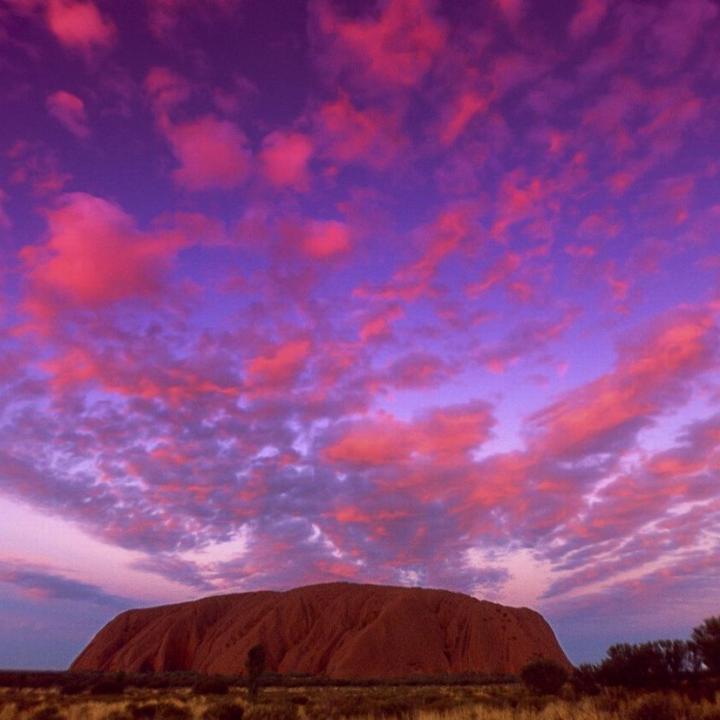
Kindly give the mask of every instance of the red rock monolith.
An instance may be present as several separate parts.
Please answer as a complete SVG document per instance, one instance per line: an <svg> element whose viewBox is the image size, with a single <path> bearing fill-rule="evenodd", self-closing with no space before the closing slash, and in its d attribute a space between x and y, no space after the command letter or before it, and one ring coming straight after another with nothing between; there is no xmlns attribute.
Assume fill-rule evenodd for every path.
<svg viewBox="0 0 720 720"><path fill-rule="evenodd" d="M72 664L71 670L133 671L191 670L205 673L242 674L248 650L258 643L266 647L266 670L284 673L301 673L346 679L381 679L461 673L517 674L529 660L543 657L571 667L551 628L539 613L529 609L507 607L454 592L442 590L345 583L327 583L280 592L264 591L209 597L191 602L123 612L106 625Z"/></svg>

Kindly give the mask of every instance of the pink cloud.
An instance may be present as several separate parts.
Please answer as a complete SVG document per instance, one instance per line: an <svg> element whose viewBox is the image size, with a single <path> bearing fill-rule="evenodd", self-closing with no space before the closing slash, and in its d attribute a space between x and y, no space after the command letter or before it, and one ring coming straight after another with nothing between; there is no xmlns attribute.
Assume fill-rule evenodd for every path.
<svg viewBox="0 0 720 720"><path fill-rule="evenodd" d="M236 7L237 3L233 0L206 0L202 4L189 0L146 0L148 13L148 25L153 35L159 39L167 41L172 38L178 24L182 19L195 14L206 15L209 11L229 13Z"/></svg>
<svg viewBox="0 0 720 720"><path fill-rule="evenodd" d="M411 422L400 421L389 415L384 415L351 425L343 435L323 450L324 456L331 462L364 467L432 461L438 465L453 465L467 460L467 453L487 440L494 421L489 407L486 403L476 402L430 410Z"/></svg>
<svg viewBox="0 0 720 720"><path fill-rule="evenodd" d="M231 189L241 184L249 174L251 158L245 134L233 123L207 115L196 120L175 125L168 125L166 132L174 153L181 166L172 173L175 180L181 186L194 191L218 188L223 189Z"/></svg>
<svg viewBox="0 0 720 720"><path fill-rule="evenodd" d="M46 11L46 16L49 28L61 44L72 49L88 52L97 48L110 46L115 41L116 31L114 23L103 17L94 2L69 0L48 0Z"/></svg>
<svg viewBox="0 0 720 720"><path fill-rule="evenodd" d="M302 250L306 255L318 259L329 258L347 252L351 244L351 237L350 230L346 224L338 221L331 220L329 221L312 221L307 224L304 230L301 246Z"/></svg>
<svg viewBox="0 0 720 720"><path fill-rule="evenodd" d="M46 103L48 110L66 129L79 138L85 138L89 136L90 130L87 121L84 103L82 99L75 95L66 91L60 90L48 96Z"/></svg>
<svg viewBox="0 0 720 720"><path fill-rule="evenodd" d="M607 0L581 0L580 5L578 10L571 20L568 31L571 38L576 42L582 40L593 33L597 29L607 12Z"/></svg>
<svg viewBox="0 0 720 720"><path fill-rule="evenodd" d="M418 83L431 67L435 59L445 46L447 32L443 22L432 13L432 3L427 0L390 0L382 5L378 16L356 20L340 18L330 2L317 2L315 11L317 26L330 46L332 61L365 84L379 84L410 87Z"/></svg>
<svg viewBox="0 0 720 720"><path fill-rule="evenodd" d="M374 312L364 321L359 333L360 337L363 342L367 342L373 340L388 339L392 334L392 328L395 322L405 316L404 310L398 304L393 304Z"/></svg>
<svg viewBox="0 0 720 720"><path fill-rule="evenodd" d="M322 154L332 161L342 163L361 162L374 167L383 168L389 166L395 158L403 142L396 117L379 108L358 109L346 94L340 94L336 100L325 103L318 110L315 117L315 142L322 150Z"/></svg>
<svg viewBox="0 0 720 720"><path fill-rule="evenodd" d="M247 373L248 383L253 390L266 391L275 391L286 388L294 382L307 363L311 349L311 342L306 339L297 339L278 344L267 351L250 359L247 365Z"/></svg>
<svg viewBox="0 0 720 720"><path fill-rule="evenodd" d="M718 332L713 315L705 311L686 311L673 318L666 318L653 333L630 348L624 349L616 369L587 385L567 395L557 402L533 416L533 424L540 433L536 441L542 443L543 453L592 453L594 447L621 441L627 432L645 425L654 416L686 394L687 380L717 364Z"/></svg>
<svg viewBox="0 0 720 720"><path fill-rule="evenodd" d="M103 199L82 193L65 195L58 207L48 212L49 238L43 245L24 246L21 252L34 293L28 301L38 309L52 309L56 303L50 298L57 296L83 306L102 306L122 299L153 294L161 289L163 278L178 251L187 241L177 232L142 232L137 229L132 218L118 206Z"/></svg>
<svg viewBox="0 0 720 720"><path fill-rule="evenodd" d="M150 98L156 113L162 116L184 102L190 97L191 91L190 83L184 78L170 69L158 66L151 68L145 79L145 88Z"/></svg>
<svg viewBox="0 0 720 720"><path fill-rule="evenodd" d="M465 130L470 122L478 115L487 111L489 103L488 99L473 91L465 91L457 98L448 109L446 116L440 131L440 139L443 144L448 145L453 143Z"/></svg>
<svg viewBox="0 0 720 720"><path fill-rule="evenodd" d="M276 131L265 137L260 155L260 161L264 175L275 185L279 187L290 187L300 190L306 190L309 184L308 169L308 164L313 152L313 145L311 139L306 135L300 133Z"/></svg>
<svg viewBox="0 0 720 720"><path fill-rule="evenodd" d="M525 0L495 0L500 11L507 21L513 24L519 23L526 11L525 4Z"/></svg>

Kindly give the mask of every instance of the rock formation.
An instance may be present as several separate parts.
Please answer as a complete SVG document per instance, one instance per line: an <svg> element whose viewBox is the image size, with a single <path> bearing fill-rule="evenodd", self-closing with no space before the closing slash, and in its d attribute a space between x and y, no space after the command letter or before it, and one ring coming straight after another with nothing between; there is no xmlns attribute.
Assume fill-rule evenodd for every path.
<svg viewBox="0 0 720 720"><path fill-rule="evenodd" d="M283 673L306 673L344 679L393 678L451 673L517 673L530 660L541 656L571 667L549 626L540 614L526 608L512 608L443 590L340 583L328 583L279 592L264 591L210 597L191 602L123 612L106 625L73 663L71 670L137 671L162 670L192 670L206 673L241 674L249 648L261 642L267 651L267 670Z"/></svg>

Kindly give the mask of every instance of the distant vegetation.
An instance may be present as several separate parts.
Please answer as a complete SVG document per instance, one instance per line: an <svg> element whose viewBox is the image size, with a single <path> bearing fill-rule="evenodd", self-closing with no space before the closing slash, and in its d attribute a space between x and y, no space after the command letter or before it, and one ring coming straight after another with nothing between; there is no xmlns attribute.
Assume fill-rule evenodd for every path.
<svg viewBox="0 0 720 720"><path fill-rule="evenodd" d="M691 640L660 640L638 644L616 644L609 648L604 659L598 665L583 664L576 670L575 678L578 686L593 687L621 687L631 689L656 690L684 687L689 689L702 687L704 682L712 682L720 673L720 616L709 618L692 630Z"/></svg>

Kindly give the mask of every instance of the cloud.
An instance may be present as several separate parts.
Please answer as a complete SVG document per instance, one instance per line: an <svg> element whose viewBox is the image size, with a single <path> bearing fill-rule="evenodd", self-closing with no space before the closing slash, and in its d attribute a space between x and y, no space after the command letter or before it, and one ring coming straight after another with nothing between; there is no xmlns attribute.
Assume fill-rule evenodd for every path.
<svg viewBox="0 0 720 720"><path fill-rule="evenodd" d="M55 117L66 129L77 137L82 139L88 137L90 133L84 103L82 99L75 95L66 91L60 90L48 96L46 103L49 113Z"/></svg>
<svg viewBox="0 0 720 720"><path fill-rule="evenodd" d="M299 190L307 190L309 182L308 164L313 152L313 145L311 139L306 135L299 133L275 131L264 138L260 158L263 173L271 183L279 187L289 187Z"/></svg>
<svg viewBox="0 0 720 720"><path fill-rule="evenodd" d="M146 232L138 230L132 218L118 206L101 198L81 192L64 195L57 207L47 212L49 236L45 244L24 246L20 253L30 281L31 293L27 300L28 307L41 313L53 313L58 300L85 307L98 307L129 298L157 295L163 285L163 279L177 253L188 242L181 234L172 231Z"/></svg>
<svg viewBox="0 0 720 720"><path fill-rule="evenodd" d="M658 322L658 326L645 337L623 348L616 368L611 372L569 394L531 417L531 424L545 452L569 456L608 452L620 452L627 448L633 436L667 408L687 399L689 382L699 374L715 366L717 362L718 332L713 315L705 310L686 310Z"/></svg>
<svg viewBox="0 0 720 720"><path fill-rule="evenodd" d="M418 461L431 460L439 465L452 464L466 460L469 452L485 441L494 422L489 406L481 401L430 410L412 422L404 422L389 416L382 416L352 425L335 441L324 448L323 454L329 461L362 468Z"/></svg>
<svg viewBox="0 0 720 720"><path fill-rule="evenodd" d="M595 32L607 13L607 0L581 0L579 8L571 20L568 30L571 39L576 42L583 40L590 35Z"/></svg>
<svg viewBox="0 0 720 720"><path fill-rule="evenodd" d="M49 29L53 33L60 43L69 48L87 53L99 48L109 47L114 43L116 36L116 28L113 22L104 17L93 2L69 0L48 0L46 8L46 17Z"/></svg>
<svg viewBox="0 0 720 720"><path fill-rule="evenodd" d="M318 259L326 259L347 252L351 245L351 237L349 228L345 223L333 220L317 221L308 222L304 229L301 244L302 251L310 257Z"/></svg>
<svg viewBox="0 0 720 720"><path fill-rule="evenodd" d="M310 341L306 339L297 339L284 342L269 349L264 353L253 357L248 363L247 368L248 382L251 388L270 391L279 391L294 382L297 376L303 369L310 353L311 345Z"/></svg>
<svg viewBox="0 0 720 720"><path fill-rule="evenodd" d="M399 126L397 115L382 108L374 107L359 109L344 92L335 99L324 103L316 111L314 117L315 131L314 136L315 142L321 154L330 161L342 164L358 163L381 169L389 167L396 158L404 142Z"/></svg>
<svg viewBox="0 0 720 720"><path fill-rule="evenodd" d="M166 132L174 154L180 165L173 173L174 181L189 190L196 191L212 189L232 189L244 182L250 170L251 159L246 136L239 127L232 122L218 119L209 114L196 120L168 126Z"/></svg>
<svg viewBox="0 0 720 720"><path fill-rule="evenodd" d="M379 11L369 17L350 19L339 16L332 4L324 0L312 3L313 18L323 41L327 44L330 61L339 71L347 73L366 88L373 84L407 87L412 87L421 81L445 46L447 33L444 23L433 12L433 4L426 0L391 0L383 5Z"/></svg>
<svg viewBox="0 0 720 720"><path fill-rule="evenodd" d="M155 111L162 117L189 99L192 89L190 83L183 77L166 67L156 66L149 71L145 79L144 85Z"/></svg>
<svg viewBox="0 0 720 720"><path fill-rule="evenodd" d="M83 602L116 609L125 609L133 604L132 600L107 593L97 586L70 578L53 572L41 567L32 565L16 560L0 559L0 582L9 583L19 588L25 596L35 601L50 600L67 600Z"/></svg>

